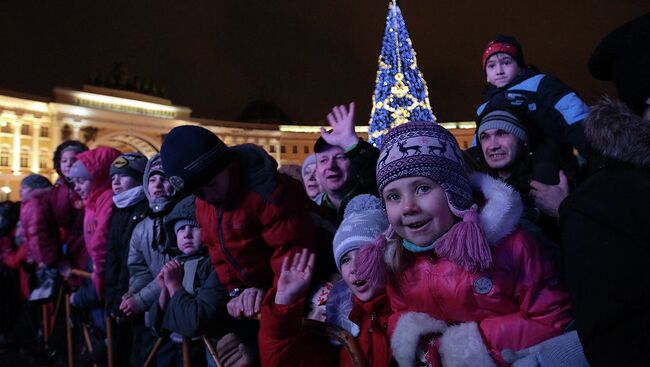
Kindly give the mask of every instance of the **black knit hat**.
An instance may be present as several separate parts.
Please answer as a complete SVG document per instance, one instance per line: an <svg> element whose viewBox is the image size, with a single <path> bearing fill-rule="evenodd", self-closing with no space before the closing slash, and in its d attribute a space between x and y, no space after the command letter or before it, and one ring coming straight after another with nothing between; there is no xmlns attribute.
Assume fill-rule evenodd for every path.
<svg viewBox="0 0 650 367"><path fill-rule="evenodd" d="M52 183L45 177L41 175L37 174L31 174L23 178L21 182L21 186L25 186L34 189L44 188L51 187Z"/></svg>
<svg viewBox="0 0 650 367"><path fill-rule="evenodd" d="M145 167L148 160L142 153L136 152L132 152L130 153L125 153L121 155L113 161L110 167L109 176L119 173L133 178L142 183Z"/></svg>
<svg viewBox="0 0 650 367"><path fill-rule="evenodd" d="M650 12L627 23L608 34L600 42L589 59L589 71L595 79L613 81L617 89L620 99L637 114L641 115L648 106L645 102L650 95Z"/></svg>
<svg viewBox="0 0 650 367"><path fill-rule="evenodd" d="M214 133L200 126L185 125L174 128L165 137L160 152L163 168L170 182L177 190L191 193L208 182L223 170L231 161L231 151Z"/></svg>

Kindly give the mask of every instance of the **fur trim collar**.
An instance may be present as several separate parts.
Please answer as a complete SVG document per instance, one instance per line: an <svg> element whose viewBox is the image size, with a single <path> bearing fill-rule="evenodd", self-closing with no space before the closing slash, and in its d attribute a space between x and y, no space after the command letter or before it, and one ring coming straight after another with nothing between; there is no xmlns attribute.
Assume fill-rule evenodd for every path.
<svg viewBox="0 0 650 367"><path fill-rule="evenodd" d="M415 362L417 349L419 345L420 337L432 334L439 334L444 332L447 328L446 322L434 319L426 313L412 312L408 312L400 316L391 338L391 348L395 359L400 367L407 366L414 366Z"/></svg>
<svg viewBox="0 0 650 367"><path fill-rule="evenodd" d="M650 168L650 122L633 113L625 104L620 101L603 96L597 105L593 106L590 114L584 121L585 138L592 148L605 157L616 161L630 164L637 167Z"/></svg>
<svg viewBox="0 0 650 367"><path fill-rule="evenodd" d="M485 201L479 209L479 222L487 241L491 246L495 246L504 238L514 231L518 224L523 211L523 204L520 196L515 189L505 183L486 174L476 173L471 176L470 180L472 188L482 194L485 199Z"/></svg>

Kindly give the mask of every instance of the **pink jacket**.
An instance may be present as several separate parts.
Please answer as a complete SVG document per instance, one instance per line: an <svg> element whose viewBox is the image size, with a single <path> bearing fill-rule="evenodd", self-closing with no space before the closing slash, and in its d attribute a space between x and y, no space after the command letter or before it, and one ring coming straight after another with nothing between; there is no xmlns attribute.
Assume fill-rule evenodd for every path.
<svg viewBox="0 0 650 367"><path fill-rule="evenodd" d="M73 268L85 269L87 262L87 254L83 240L83 203L79 196L64 182L54 188L45 190L36 194L21 204L20 220L23 227L24 240L29 250L29 255L38 263L43 263L48 266L52 266L62 259L63 255L61 245L67 243Z"/></svg>
<svg viewBox="0 0 650 367"><path fill-rule="evenodd" d="M502 349L518 350L559 335L571 320L568 295L560 284L549 258L543 256L535 239L523 230L515 227L521 212L521 203L516 193L498 181L482 176L478 184L488 201L479 214L481 226L490 240L493 263L491 270L477 273L471 273L447 259L438 257L432 252L415 255L409 254L411 262L405 271L395 277L387 288L394 314L388 320L395 360L411 364L416 353L415 346L434 335L440 336L434 346L429 346L428 360L439 353L443 365L449 365L450 361L460 355L472 357L473 351L475 359L465 360L466 365L481 366L494 366L494 361L505 366L501 356ZM498 200L489 200L494 197L497 192L501 194ZM513 202L507 202L508 195Z"/></svg>
<svg viewBox="0 0 650 367"><path fill-rule="evenodd" d="M86 167L93 176L93 189L84 201L85 206L84 225L84 238L89 256L93 264L92 281L100 298L104 296L104 276L107 253L107 243L112 212L112 193L109 175L110 164L122 153L113 148L100 147L80 153L77 157Z"/></svg>

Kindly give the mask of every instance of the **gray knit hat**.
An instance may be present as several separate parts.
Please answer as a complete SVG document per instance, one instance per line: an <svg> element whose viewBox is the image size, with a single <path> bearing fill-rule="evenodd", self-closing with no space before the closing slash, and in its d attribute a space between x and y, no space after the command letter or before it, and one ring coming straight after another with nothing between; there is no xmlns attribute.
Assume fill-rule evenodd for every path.
<svg viewBox="0 0 650 367"><path fill-rule="evenodd" d="M333 243L334 258L339 272L341 269L341 260L346 253L353 250L358 249L363 246L374 242L388 227L388 220L380 199L371 195L365 194L354 197L348 204L345 210L343 220L334 236Z"/></svg>
<svg viewBox="0 0 650 367"><path fill-rule="evenodd" d="M126 153L121 155L112 162L109 173L109 177L115 174L124 174L140 181L142 181L147 159L142 153L136 152L131 153Z"/></svg>
<svg viewBox="0 0 650 367"><path fill-rule="evenodd" d="M81 178L89 180L93 180L93 176L92 175L88 169L81 160L77 160L71 167L69 173L68 178L72 179L75 178Z"/></svg>
<svg viewBox="0 0 650 367"><path fill-rule="evenodd" d="M316 155L314 154L309 154L311 155L307 156L303 162L301 170L301 177L304 177L305 175L305 171L306 167L312 164L316 164Z"/></svg>
<svg viewBox="0 0 650 367"><path fill-rule="evenodd" d="M525 127L520 120L520 119L511 113L505 110L493 110L484 115L479 122L477 134L478 137L487 130L494 129L502 130L511 134L525 143L528 143L528 135Z"/></svg>
<svg viewBox="0 0 650 367"><path fill-rule="evenodd" d="M167 248L176 248L176 234L180 226L188 224L199 227L199 225L196 219L195 210L195 196L190 195L177 203L171 211L164 219L164 225L167 237Z"/></svg>

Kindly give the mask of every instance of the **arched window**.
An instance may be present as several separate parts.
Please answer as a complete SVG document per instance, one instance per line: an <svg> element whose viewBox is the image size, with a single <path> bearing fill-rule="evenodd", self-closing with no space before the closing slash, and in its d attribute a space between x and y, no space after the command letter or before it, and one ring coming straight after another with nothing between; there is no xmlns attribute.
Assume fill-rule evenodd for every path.
<svg viewBox="0 0 650 367"><path fill-rule="evenodd" d="M22 148L20 154L20 167L24 168L29 167L30 149L28 148Z"/></svg>
<svg viewBox="0 0 650 367"><path fill-rule="evenodd" d="M30 135L31 133L30 125L24 124L22 124L21 127L21 135Z"/></svg>
<svg viewBox="0 0 650 367"><path fill-rule="evenodd" d="M49 151L46 149L42 149L40 150L39 159L39 168L43 169L47 169L48 167L48 163L50 159Z"/></svg>
<svg viewBox="0 0 650 367"><path fill-rule="evenodd" d="M10 124L4 121L0 122L0 132L7 133L12 133L12 130Z"/></svg>
<svg viewBox="0 0 650 367"><path fill-rule="evenodd" d="M3 145L1 146L0 147L0 166L4 166L5 167L9 166L10 158L10 147L7 145Z"/></svg>
<svg viewBox="0 0 650 367"><path fill-rule="evenodd" d="M40 137L46 138L49 137L49 127L45 126L42 126L40 132Z"/></svg>

